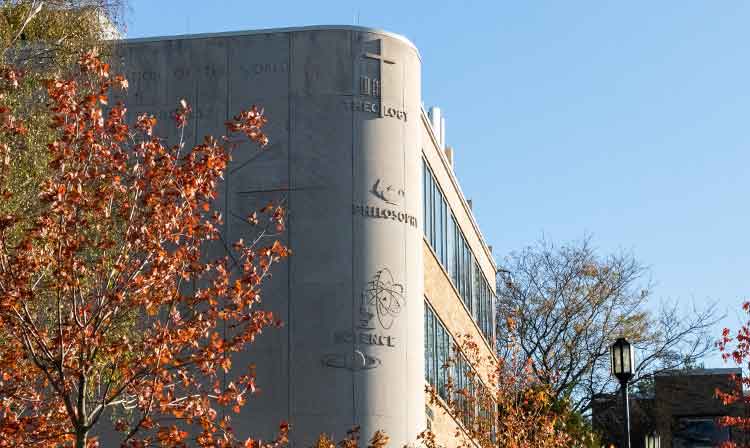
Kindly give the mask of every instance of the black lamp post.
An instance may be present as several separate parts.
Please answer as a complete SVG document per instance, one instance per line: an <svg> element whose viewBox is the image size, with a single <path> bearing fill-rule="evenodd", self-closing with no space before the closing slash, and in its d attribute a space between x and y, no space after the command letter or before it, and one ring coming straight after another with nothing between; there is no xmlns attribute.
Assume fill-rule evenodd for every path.
<svg viewBox="0 0 750 448"><path fill-rule="evenodd" d="M628 394L628 381L633 377L634 363L634 354L630 343L624 338L618 338L610 348L610 357L612 374L620 381L624 405L624 434L625 440L622 448L630 448L630 424Z"/></svg>
<svg viewBox="0 0 750 448"><path fill-rule="evenodd" d="M656 432L655 431L645 436L645 447L648 448L660 448L660 435Z"/></svg>

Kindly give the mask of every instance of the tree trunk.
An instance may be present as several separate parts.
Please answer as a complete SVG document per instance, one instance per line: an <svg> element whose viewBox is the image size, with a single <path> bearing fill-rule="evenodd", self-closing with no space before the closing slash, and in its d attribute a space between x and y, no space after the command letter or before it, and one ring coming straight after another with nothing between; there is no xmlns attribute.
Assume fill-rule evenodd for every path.
<svg viewBox="0 0 750 448"><path fill-rule="evenodd" d="M88 431L84 430L77 430L76 433L76 437L75 448L86 448L87 436Z"/></svg>

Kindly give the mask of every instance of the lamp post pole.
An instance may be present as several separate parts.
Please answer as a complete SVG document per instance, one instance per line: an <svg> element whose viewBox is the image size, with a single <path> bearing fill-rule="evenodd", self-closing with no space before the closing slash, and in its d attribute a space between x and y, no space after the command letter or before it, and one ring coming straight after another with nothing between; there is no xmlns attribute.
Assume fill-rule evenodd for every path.
<svg viewBox="0 0 750 448"><path fill-rule="evenodd" d="M630 437L630 426L629 405L629 401L628 382L624 380L621 384L622 397L624 404L624 433L625 441L624 448L631 448Z"/></svg>
<svg viewBox="0 0 750 448"><path fill-rule="evenodd" d="M618 338L610 348L611 366L612 373L620 382L624 408L624 441L621 448L631 448L630 439L630 425L628 391L628 382L633 376L635 368L634 361L634 354L630 343L624 338Z"/></svg>

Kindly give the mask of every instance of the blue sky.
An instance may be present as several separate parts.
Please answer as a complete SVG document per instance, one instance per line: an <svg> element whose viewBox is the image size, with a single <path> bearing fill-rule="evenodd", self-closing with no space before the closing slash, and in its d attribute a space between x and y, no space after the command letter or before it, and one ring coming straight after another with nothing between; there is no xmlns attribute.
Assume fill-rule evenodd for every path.
<svg viewBox="0 0 750 448"><path fill-rule="evenodd" d="M728 314L726 324L737 327L741 300L750 296L750 253L748 192L750 188L750 59L747 52L750 39L750 2L543 1L337 1L173 1L131 0L127 15L128 37L135 37L321 24L356 24L384 29L405 35L417 45L423 57L423 98L426 105L440 105L446 117L447 142L456 148L456 169L465 194L474 201L474 212L500 264L506 254L544 237L552 241L571 241L590 233L602 253L623 249L630 250L651 269L655 299L679 300L689 310L692 303L702 304L714 301ZM719 357L712 357L707 364L720 367Z"/></svg>

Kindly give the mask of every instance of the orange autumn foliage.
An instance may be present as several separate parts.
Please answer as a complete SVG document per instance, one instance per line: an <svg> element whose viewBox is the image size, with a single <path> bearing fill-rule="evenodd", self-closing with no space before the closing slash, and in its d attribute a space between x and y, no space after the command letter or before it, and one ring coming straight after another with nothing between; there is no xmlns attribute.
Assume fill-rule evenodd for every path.
<svg viewBox="0 0 750 448"><path fill-rule="evenodd" d="M109 104L110 89L127 89L127 79L109 74L109 67L91 51L81 58L77 76L49 81L47 87L51 124L56 138L48 144L49 173L39 187L38 207L24 215L0 215L0 447L98 446L90 432L114 416L123 446L245 446L274 447L286 441L288 427L282 424L279 439L271 442L239 441L231 431L231 418L256 390L253 366L232 366L232 355L247 348L265 328L280 325L274 315L259 308L260 291L273 266L290 253L274 236L284 229L285 212L280 204L271 204L247 218L259 231L249 244L239 241L226 249L227 256L206 260L206 246L223 243L219 231L223 217L211 206L233 151L244 150L237 140L205 138L201 144L187 149L182 141L170 146L153 134L157 119L144 113L131 128L126 120L127 110L123 104ZM0 161L25 150L18 136L26 132L23 116L14 116L2 106L3 90L16 88L20 73L5 68L0 85ZM267 117L254 106L227 123L228 130L262 147L269 141L263 132ZM190 106L183 99L174 114L176 127L184 129L190 117ZM8 174L8 163L0 165L0 177ZM0 191L5 200L13 193Z"/></svg>
<svg viewBox="0 0 750 448"><path fill-rule="evenodd" d="M748 417L750 408L750 396L744 393L750 386L750 377L739 375L732 378L736 386L729 390L716 389L715 393L717 398L726 406L734 408L736 412L728 412L729 415L718 418L719 425L733 428L732 432L735 440L722 442L719 448L745 448L750 447L750 417ZM750 368L750 319L732 336L729 328L724 328L721 337L717 343L719 349L725 362L731 361L736 365ZM750 314L750 301L745 301L742 306L743 312ZM744 412L736 413L737 408L744 409Z"/></svg>
<svg viewBox="0 0 750 448"><path fill-rule="evenodd" d="M576 440L565 428L566 414L555 402L549 386L538 381L533 374L528 360L523 359L514 341L508 341L509 355L506 359L484 356L477 342L467 335L454 344L452 356L444 367L449 373L446 387L448 400L444 400L433 387L427 386L430 404L455 419L456 425L451 445L468 448L532 448L585 447L588 441ZM437 435L427 429L417 437L427 448L439 448L441 444ZM468 384L461 388L456 385L455 375L457 366L465 369ZM459 355L464 362L456 363Z"/></svg>

